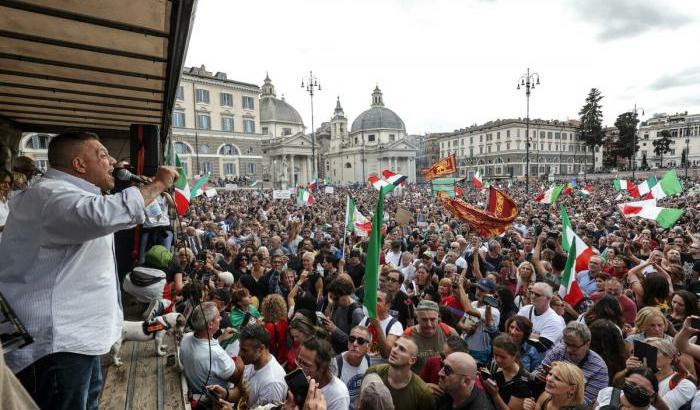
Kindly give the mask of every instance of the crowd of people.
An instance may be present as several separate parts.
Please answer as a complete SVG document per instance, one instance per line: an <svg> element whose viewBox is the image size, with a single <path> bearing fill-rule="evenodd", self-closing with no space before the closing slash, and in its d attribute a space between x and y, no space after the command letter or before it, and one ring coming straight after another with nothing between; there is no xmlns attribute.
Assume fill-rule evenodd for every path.
<svg viewBox="0 0 700 410"><path fill-rule="evenodd" d="M588 180L590 195L563 194L553 206L532 201L537 192L526 193L523 181L501 187L517 202L519 215L503 234L484 239L447 212L426 186L410 184L397 189L386 198L375 318L364 309L368 238L360 231L347 232L345 213L346 195L352 195L359 210L369 218L378 196L372 186L336 187L333 193L316 190L313 205L302 206L294 200L272 199L272 191L247 189L219 190L218 195L193 197L186 215L178 216L166 191L174 176L169 168L158 175L159 189L140 188L143 201L131 187L108 207L117 219L101 230L74 232L62 241L51 226L40 226L57 245L69 244L137 224L145 224L143 256L124 282L125 293L144 302L146 320L174 310L190 319L179 346L181 363L193 405L225 409L463 409L534 410L618 408L671 410L700 408L698 380L700 317L698 299L700 292L700 197L696 193L697 179L684 180L685 192L659 201L660 206L686 209L673 228L662 229L652 220L622 217L615 205L631 198L614 190L612 180ZM575 278L585 297L573 306L559 292L568 254L562 249L561 206L567 210L573 229L595 253ZM9 258L13 251L26 256L13 245L19 236L11 205L0 255ZM24 385L28 386L26 366L42 356L19 356L7 360ZM484 208L488 195L466 184L464 201ZM50 188L51 178L81 184L51 171L23 194ZM30 329L39 329L38 320L68 321L67 316L49 309L45 315L29 316ZM12 275L0 268L1 285L12 284L11 295L27 295ZM57 254L36 260L11 258L14 267L55 262ZM60 163L71 155L53 159L68 174L80 174L81 163ZM39 347L47 352L63 336L58 333ZM99 219L99 215L77 212L79 217ZM104 188L109 185L94 177L91 183ZM117 303L115 295L95 304ZM76 294L61 288L63 300ZM160 208L159 212L135 211L139 208ZM83 323L87 332L97 332L96 327ZM77 257L91 259L82 247ZM66 210L73 202L66 200L59 203ZM42 370L35 362L28 369Z"/></svg>
<svg viewBox="0 0 700 410"><path fill-rule="evenodd" d="M346 230L344 209L347 194L352 196L363 214L371 215L377 195L372 187L336 188L332 195L317 190L312 206L300 206L293 200L274 200L269 191L236 190L194 199L187 214L177 224L173 251L178 262L167 271L175 310L192 311L194 333L184 336L181 355L190 390L196 396L209 393L219 407L255 408L288 400L284 375L299 368L314 382L325 407L331 409L412 408L461 409L515 409L596 408L617 401L634 408L677 409L697 405L695 357L699 357L692 320L698 310L700 239L697 228L700 198L693 193L696 180L685 180L686 193L664 199L661 206L685 209L685 214L671 230L658 227L652 220L622 218L615 204L631 198L618 199L611 180L588 181L591 195L564 194L555 206L536 203L519 182L503 188L519 204L519 217L501 236L482 238L444 210L426 186L407 185L386 198L376 318L370 318L362 307L368 238ZM576 278L585 298L574 306L558 295L567 257L561 246L562 223L558 204L566 209L576 232L596 253ZM485 207L486 194L465 185L465 201ZM654 363L648 363L639 344L659 354ZM410 221L393 217L400 211L414 216Z"/></svg>

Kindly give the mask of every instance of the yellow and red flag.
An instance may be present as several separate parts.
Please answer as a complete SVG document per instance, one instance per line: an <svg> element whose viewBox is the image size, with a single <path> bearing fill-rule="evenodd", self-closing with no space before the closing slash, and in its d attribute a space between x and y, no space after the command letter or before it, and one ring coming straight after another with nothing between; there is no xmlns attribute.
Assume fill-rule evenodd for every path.
<svg viewBox="0 0 700 410"><path fill-rule="evenodd" d="M452 154L447 157L441 159L430 167L431 168L421 170L422 175L426 181L431 181L432 179L449 175L456 173L457 170L456 165L456 154Z"/></svg>
<svg viewBox="0 0 700 410"><path fill-rule="evenodd" d="M510 225L517 216L519 212L518 207L511 197L492 186L491 185L489 195L489 204L486 210L478 209L470 205L460 198L451 198L442 192L438 192L438 197L442 204L451 214L465 222L473 229L477 231L481 236L486 237L497 235L505 231L506 227Z"/></svg>

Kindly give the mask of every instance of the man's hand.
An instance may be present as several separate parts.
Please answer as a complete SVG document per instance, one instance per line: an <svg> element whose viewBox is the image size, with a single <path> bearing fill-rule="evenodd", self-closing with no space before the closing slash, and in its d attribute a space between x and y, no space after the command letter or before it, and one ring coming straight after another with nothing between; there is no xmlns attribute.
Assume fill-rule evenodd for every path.
<svg viewBox="0 0 700 410"><path fill-rule="evenodd" d="M207 386L206 387L207 391L213 395L221 399L227 396L227 392L225 388L219 385L209 385Z"/></svg>
<svg viewBox="0 0 700 410"><path fill-rule="evenodd" d="M438 397L438 398L442 396L444 393L444 392L440 386L436 384L432 383L427 383L427 385L431 390L434 396Z"/></svg>
<svg viewBox="0 0 700 410"><path fill-rule="evenodd" d="M323 325L326 331L330 333L333 333L336 329L336 325L331 320L327 318L323 318L322 321L323 321Z"/></svg>
<svg viewBox="0 0 700 410"><path fill-rule="evenodd" d="M172 166L160 166L157 171L155 176L153 179L154 183L156 181L160 182L164 184L166 189L171 187L178 178L179 174L177 168Z"/></svg>

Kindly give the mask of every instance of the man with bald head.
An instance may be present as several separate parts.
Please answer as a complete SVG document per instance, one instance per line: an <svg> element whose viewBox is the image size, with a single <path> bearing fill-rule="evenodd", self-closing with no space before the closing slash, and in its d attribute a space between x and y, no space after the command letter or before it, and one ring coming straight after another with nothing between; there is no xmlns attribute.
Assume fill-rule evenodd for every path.
<svg viewBox="0 0 700 410"><path fill-rule="evenodd" d="M418 347L411 337L402 336L395 342L388 359L387 364L382 364L370 367L365 374L377 373L391 393L395 409L408 410L431 410L436 408L431 389L421 380L419 376L411 371L411 366L417 361Z"/></svg>
<svg viewBox="0 0 700 410"><path fill-rule="evenodd" d="M480 410L495 410L491 401L482 390L475 388L475 383L477 376L477 365L475 360L469 354L462 352L454 352L449 355L443 360L443 364L439 374L439 386L444 391L437 404L437 410L465 410L469 409Z"/></svg>

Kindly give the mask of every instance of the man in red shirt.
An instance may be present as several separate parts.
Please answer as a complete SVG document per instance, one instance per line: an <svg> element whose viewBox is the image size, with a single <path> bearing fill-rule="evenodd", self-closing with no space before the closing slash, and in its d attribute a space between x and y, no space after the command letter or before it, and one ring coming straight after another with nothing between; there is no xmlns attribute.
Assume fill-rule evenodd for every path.
<svg viewBox="0 0 700 410"><path fill-rule="evenodd" d="M633 325L637 312L637 308L635 302L625 295L622 292L623 287L619 279L614 277L606 280L603 291L596 292L591 295L591 299L594 301L598 301L603 295L607 294L616 297L623 311L623 319L625 323Z"/></svg>

